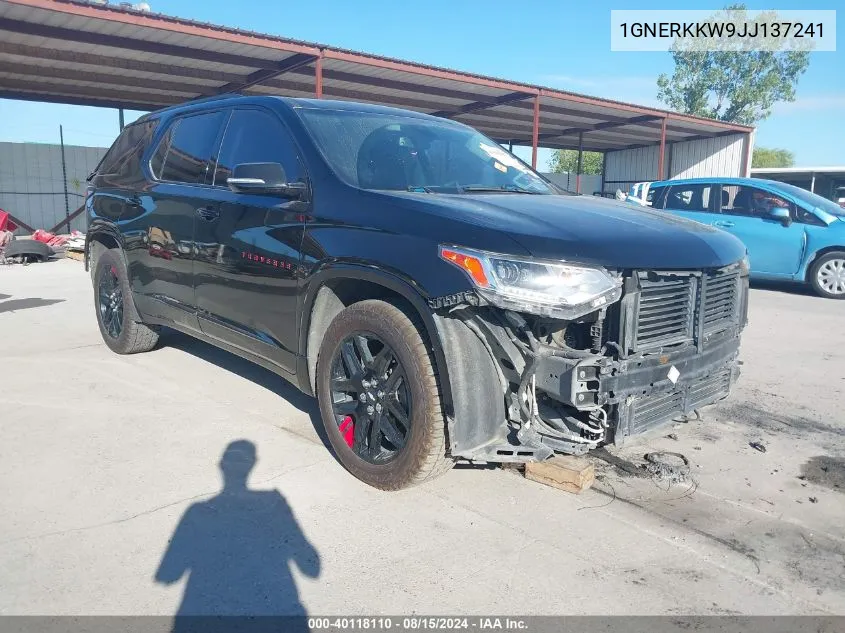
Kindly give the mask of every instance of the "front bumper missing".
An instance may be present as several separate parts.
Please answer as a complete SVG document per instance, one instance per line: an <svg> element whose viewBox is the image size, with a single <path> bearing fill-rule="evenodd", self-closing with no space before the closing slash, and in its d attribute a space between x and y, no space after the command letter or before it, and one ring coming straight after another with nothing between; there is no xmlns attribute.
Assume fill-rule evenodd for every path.
<svg viewBox="0 0 845 633"><path fill-rule="evenodd" d="M622 360L598 356L586 358L576 362L567 359L548 357L540 359L536 374L536 389L553 399L582 412L605 406L610 412L614 441L618 444L627 437L647 430L680 415L719 401L728 395L739 374L738 362L739 338L734 336L709 345L701 353L693 345L677 350Z"/></svg>
<svg viewBox="0 0 845 633"><path fill-rule="evenodd" d="M707 341L702 350L693 345L623 358L586 352L558 356L546 346L533 350L518 343L519 328L512 328L494 310L464 308L435 316L449 370L452 396L451 409L446 409L451 455L475 461L498 462L520 462L544 460L554 452L581 454L607 441L619 442L697 408L709 405L727 396L738 375L739 331L725 331L720 339Z"/></svg>

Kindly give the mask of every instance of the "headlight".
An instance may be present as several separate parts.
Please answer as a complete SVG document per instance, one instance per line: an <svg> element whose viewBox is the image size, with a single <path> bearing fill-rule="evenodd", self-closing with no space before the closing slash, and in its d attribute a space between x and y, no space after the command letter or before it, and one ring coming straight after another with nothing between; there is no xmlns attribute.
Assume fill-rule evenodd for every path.
<svg viewBox="0 0 845 633"><path fill-rule="evenodd" d="M457 247L440 246L440 255L444 260L462 269L473 283L479 293L492 304L502 308L564 319L577 318L618 300L621 295L621 279L616 279L602 269L565 263L520 258Z"/></svg>

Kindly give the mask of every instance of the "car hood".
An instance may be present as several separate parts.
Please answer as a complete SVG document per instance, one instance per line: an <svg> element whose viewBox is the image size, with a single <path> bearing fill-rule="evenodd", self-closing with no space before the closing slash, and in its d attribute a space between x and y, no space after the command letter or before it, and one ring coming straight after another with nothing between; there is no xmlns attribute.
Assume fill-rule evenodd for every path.
<svg viewBox="0 0 845 633"><path fill-rule="evenodd" d="M505 193L444 195L397 192L395 196L419 202L424 195L426 211L476 226L504 232L532 255L538 258L574 261L614 268L659 269L693 269L719 267L741 260L746 252L744 245L732 235L718 229L652 209L590 196L534 195Z"/></svg>

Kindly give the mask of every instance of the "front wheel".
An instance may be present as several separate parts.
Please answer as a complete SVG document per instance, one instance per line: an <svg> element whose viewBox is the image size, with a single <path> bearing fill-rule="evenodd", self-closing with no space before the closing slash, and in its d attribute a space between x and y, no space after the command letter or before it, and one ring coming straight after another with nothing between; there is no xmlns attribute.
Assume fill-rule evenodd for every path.
<svg viewBox="0 0 845 633"><path fill-rule="evenodd" d="M396 490L418 484L445 472L452 466L453 460L447 456L445 426L437 375L419 326L397 306L380 300L366 300L352 305L341 312L330 325L322 342L317 363L317 390L322 420L335 453L344 467L365 483L384 490Z"/></svg>
<svg viewBox="0 0 845 633"><path fill-rule="evenodd" d="M845 299L845 251L836 251L823 255L813 265L810 272L810 283L817 294L826 298Z"/></svg>

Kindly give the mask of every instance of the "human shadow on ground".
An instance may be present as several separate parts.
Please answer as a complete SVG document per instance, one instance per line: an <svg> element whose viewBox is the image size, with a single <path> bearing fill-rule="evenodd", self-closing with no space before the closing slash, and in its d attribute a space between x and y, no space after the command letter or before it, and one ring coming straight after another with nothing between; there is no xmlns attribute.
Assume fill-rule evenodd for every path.
<svg viewBox="0 0 845 633"><path fill-rule="evenodd" d="M284 620L283 630L308 630L305 621L306 611L301 603L291 569L294 565L307 577L316 578L320 573L320 556L303 532L286 500L278 490L253 490L246 483L257 460L255 444L246 440L237 440L227 445L219 464L223 478L223 489L213 498L192 504L182 517L171 539L155 574L156 582L170 585L187 576L184 594L173 625L173 631L193 631L215 629L219 626L225 629L255 628L243 625L250 621L243 616L250 616L254 623L268 618L261 616L296 616Z"/></svg>

